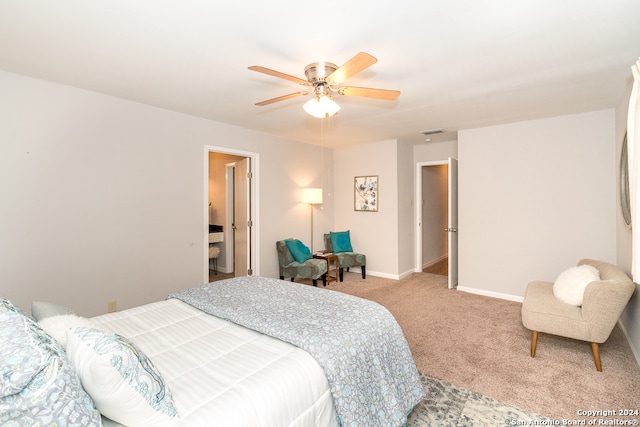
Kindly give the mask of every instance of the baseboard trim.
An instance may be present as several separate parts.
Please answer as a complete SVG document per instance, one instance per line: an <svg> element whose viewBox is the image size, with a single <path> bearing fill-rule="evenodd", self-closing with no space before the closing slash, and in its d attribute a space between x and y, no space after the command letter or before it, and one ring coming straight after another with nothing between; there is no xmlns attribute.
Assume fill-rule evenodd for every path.
<svg viewBox="0 0 640 427"><path fill-rule="evenodd" d="M366 273L367 276L372 276L390 279L395 280L400 280L401 276L400 275L384 273L380 272L371 271L367 270Z"/></svg>
<svg viewBox="0 0 640 427"><path fill-rule="evenodd" d="M495 292L472 288L457 286L457 290L469 293L486 296L507 300L522 303L524 299L523 297L509 294Z"/></svg>
<svg viewBox="0 0 640 427"><path fill-rule="evenodd" d="M617 322L621 329L628 343L634 357L638 365L639 367L640 365L640 355L638 351L635 347L633 342L624 325L619 319L618 322Z"/></svg>
<svg viewBox="0 0 640 427"><path fill-rule="evenodd" d="M372 276L390 279L395 280L400 280L405 278L415 273L413 269L399 274L392 274L373 271L366 270L366 275L368 276Z"/></svg>
<svg viewBox="0 0 640 427"><path fill-rule="evenodd" d="M445 254L437 258L427 262L423 264L422 269L423 270L436 264L442 261L448 257L448 254Z"/></svg>
<svg viewBox="0 0 640 427"><path fill-rule="evenodd" d="M398 275L373 271L367 269L366 272L366 277L371 276L378 277L395 280L400 280L400 278L405 277L409 274L401 275L403 276ZM352 267L349 272L350 273L361 275L361 269L358 267ZM344 272L347 273L346 268L345 268Z"/></svg>
<svg viewBox="0 0 640 427"><path fill-rule="evenodd" d="M412 270L410 270L400 274L399 279L403 279L415 273L414 272L413 270Z"/></svg>

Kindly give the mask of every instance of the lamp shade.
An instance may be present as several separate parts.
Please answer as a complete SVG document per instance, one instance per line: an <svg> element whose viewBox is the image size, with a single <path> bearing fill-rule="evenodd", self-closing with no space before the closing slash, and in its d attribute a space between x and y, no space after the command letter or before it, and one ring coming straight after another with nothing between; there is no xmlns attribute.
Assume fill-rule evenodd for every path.
<svg viewBox="0 0 640 427"><path fill-rule="evenodd" d="M322 204L323 200L322 189L320 188L302 188L301 201L302 203L311 204Z"/></svg>
<svg viewBox="0 0 640 427"><path fill-rule="evenodd" d="M340 110L340 106L334 101L330 98L324 95L320 96L322 97L317 98L313 98L306 102L303 106L304 110L309 114L317 118L331 117L335 114Z"/></svg>

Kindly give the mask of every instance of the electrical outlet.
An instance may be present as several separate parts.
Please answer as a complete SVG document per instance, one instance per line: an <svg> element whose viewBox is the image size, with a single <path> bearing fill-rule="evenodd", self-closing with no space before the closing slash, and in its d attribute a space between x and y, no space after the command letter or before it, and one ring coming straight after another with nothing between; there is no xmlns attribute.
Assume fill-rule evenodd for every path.
<svg viewBox="0 0 640 427"><path fill-rule="evenodd" d="M117 301L113 300L108 302L108 313L112 313L117 311Z"/></svg>

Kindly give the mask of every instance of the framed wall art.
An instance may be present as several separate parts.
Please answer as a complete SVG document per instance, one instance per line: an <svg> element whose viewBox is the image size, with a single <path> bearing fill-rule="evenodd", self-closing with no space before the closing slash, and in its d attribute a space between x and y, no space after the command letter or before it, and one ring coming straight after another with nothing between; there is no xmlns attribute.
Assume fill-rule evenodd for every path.
<svg viewBox="0 0 640 427"><path fill-rule="evenodd" d="M354 180L354 207L355 211L378 212L379 196L378 175L375 176L357 176Z"/></svg>

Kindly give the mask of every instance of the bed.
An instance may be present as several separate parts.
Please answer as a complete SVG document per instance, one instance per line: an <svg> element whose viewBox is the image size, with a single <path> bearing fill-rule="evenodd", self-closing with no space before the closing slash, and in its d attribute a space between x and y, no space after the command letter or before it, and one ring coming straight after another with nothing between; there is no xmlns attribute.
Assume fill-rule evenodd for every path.
<svg viewBox="0 0 640 427"><path fill-rule="evenodd" d="M165 300L89 319L90 327L67 327L66 352L85 389L101 412L101 424L110 427L125 425L130 427L147 426L195 427L215 425L234 426L348 426L403 425L410 411L425 396L422 384L401 329L387 310L375 303L337 292L269 278L245 277L225 280L175 293ZM114 374L102 382L95 380L95 364L88 363L86 355L99 347L98 342L105 348L130 351L133 356L124 356L124 364L141 362L149 375L137 379L137 387L154 398L139 402L139 394L131 393L132 384L122 386L122 375L116 375L118 384L113 390ZM106 352L110 357L107 369L113 370L113 353ZM121 397L116 403L108 402L116 393ZM132 406L128 414L124 406Z"/></svg>
<svg viewBox="0 0 640 427"><path fill-rule="evenodd" d="M337 425L327 381L319 365L309 354L289 344L208 314L177 299L171 299L95 318L97 327L113 331L129 338L143 349L161 373L173 395L175 405L178 409L180 426L210 426L209 420L216 420L216 425L242 426L259 425L282 426L333 426ZM107 426L120 424L106 421Z"/></svg>

